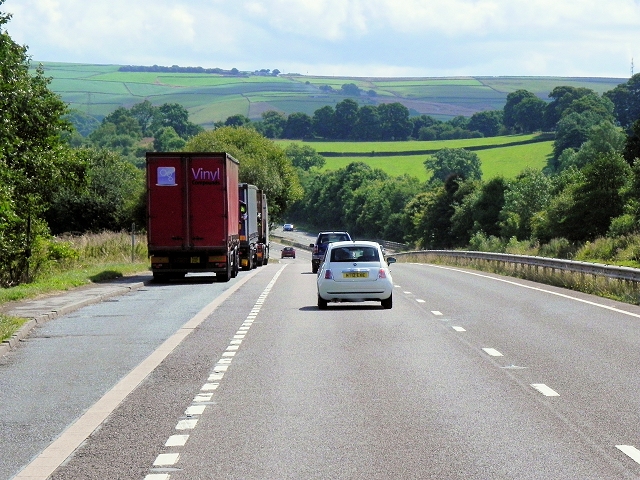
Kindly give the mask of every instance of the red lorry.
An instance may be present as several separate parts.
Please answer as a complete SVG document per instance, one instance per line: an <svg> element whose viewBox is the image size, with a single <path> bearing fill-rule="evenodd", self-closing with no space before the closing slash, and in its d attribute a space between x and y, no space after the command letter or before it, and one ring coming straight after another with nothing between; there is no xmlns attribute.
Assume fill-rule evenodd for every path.
<svg viewBox="0 0 640 480"><path fill-rule="evenodd" d="M182 277L189 272L214 272L219 279L227 281L237 275L239 268L239 163L227 153L149 152L146 156L147 171L148 249L154 280L161 281Z"/></svg>

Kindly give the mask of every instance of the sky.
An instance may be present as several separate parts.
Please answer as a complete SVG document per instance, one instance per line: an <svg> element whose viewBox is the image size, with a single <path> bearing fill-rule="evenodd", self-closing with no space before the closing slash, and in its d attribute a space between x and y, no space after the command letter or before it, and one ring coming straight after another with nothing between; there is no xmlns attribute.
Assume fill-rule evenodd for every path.
<svg viewBox="0 0 640 480"><path fill-rule="evenodd" d="M14 15L4 28L16 43L27 46L32 62L53 62L129 65L195 66L250 71L265 69L306 75L368 77L526 76L629 77L635 61L634 73L640 73L640 0L5 0L0 11Z"/></svg>

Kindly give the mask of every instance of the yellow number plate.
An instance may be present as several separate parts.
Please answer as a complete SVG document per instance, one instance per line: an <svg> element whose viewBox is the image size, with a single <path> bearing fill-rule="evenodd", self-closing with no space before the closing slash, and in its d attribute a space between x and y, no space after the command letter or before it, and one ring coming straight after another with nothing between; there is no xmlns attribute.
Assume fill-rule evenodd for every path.
<svg viewBox="0 0 640 480"><path fill-rule="evenodd" d="M191 257L190 259L190 263L195 264L200 263L200 257Z"/></svg>
<svg viewBox="0 0 640 480"><path fill-rule="evenodd" d="M368 272L346 272L342 274L344 278L367 278L368 276Z"/></svg>

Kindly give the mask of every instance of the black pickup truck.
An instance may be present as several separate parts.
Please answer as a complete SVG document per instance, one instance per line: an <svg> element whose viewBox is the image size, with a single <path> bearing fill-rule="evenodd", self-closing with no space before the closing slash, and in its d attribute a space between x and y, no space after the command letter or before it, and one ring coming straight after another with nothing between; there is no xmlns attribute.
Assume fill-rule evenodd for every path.
<svg viewBox="0 0 640 480"><path fill-rule="evenodd" d="M328 232L320 232L314 244L310 244L310 248L312 248L312 258L311 262L312 266L312 272L316 274L322 262L327 246L330 243L341 241L350 241L352 240L348 232L344 231L330 231Z"/></svg>

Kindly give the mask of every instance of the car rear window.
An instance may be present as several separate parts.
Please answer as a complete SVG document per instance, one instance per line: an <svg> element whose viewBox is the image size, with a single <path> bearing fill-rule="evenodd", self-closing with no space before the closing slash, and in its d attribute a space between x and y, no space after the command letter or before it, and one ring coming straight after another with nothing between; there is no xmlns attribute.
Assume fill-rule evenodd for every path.
<svg viewBox="0 0 640 480"><path fill-rule="evenodd" d="M349 241L350 239L348 235L343 233L339 233L335 234L324 234L320 236L319 243L330 243L342 241Z"/></svg>
<svg viewBox="0 0 640 480"><path fill-rule="evenodd" d="M378 249L373 247L353 246L346 246L344 247L336 248L331 251L331 262L370 262L379 261Z"/></svg>

